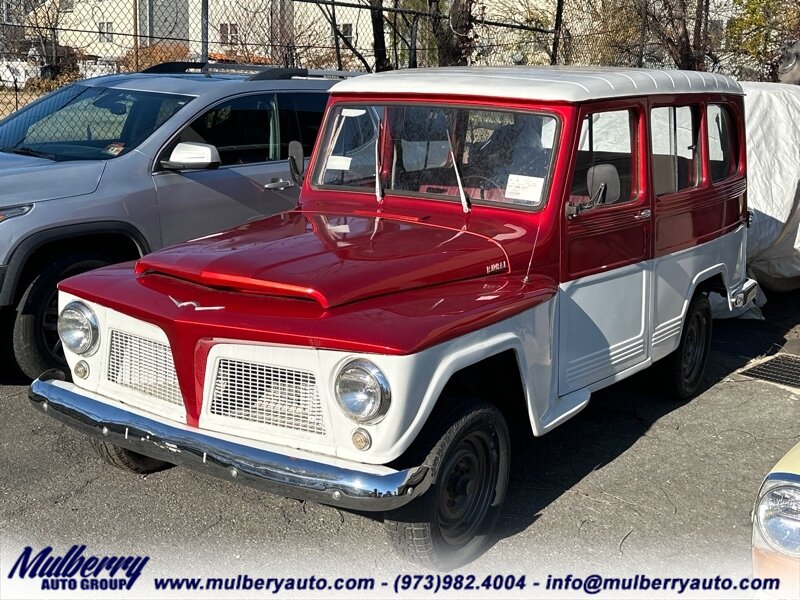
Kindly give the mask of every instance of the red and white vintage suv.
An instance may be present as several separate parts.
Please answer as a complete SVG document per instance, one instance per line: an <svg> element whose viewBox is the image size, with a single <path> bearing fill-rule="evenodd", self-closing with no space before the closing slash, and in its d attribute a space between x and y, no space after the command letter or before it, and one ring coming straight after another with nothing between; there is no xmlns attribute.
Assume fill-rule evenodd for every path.
<svg viewBox="0 0 800 600"><path fill-rule="evenodd" d="M303 192L295 210L148 255L136 263L100 269L61 283L59 329L74 383L53 371L32 384L33 405L91 437L96 450L111 465L141 473L177 464L281 494L351 509L383 511L392 537L403 554L428 566L448 568L476 557L490 538L507 490L511 447L508 423L527 423L538 437L585 408L593 392L663 360L666 384L680 399L695 395L701 384L712 332L708 294L719 292L731 308L745 304L756 288L745 276L746 176L742 91L737 82L719 75L681 71L523 68L417 69L364 76L337 83L307 173L299 145L292 143L290 164Z"/></svg>

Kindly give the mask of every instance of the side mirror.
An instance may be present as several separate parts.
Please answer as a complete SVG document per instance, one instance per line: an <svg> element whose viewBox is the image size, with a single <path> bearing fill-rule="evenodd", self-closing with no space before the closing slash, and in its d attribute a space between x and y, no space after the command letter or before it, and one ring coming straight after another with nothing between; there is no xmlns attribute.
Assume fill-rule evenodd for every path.
<svg viewBox="0 0 800 600"><path fill-rule="evenodd" d="M220 166L221 162L220 156L216 147L212 145L192 142L181 142L175 147L170 156L169 160L161 161L161 168L174 171L200 169L215 169Z"/></svg>
<svg viewBox="0 0 800 600"><path fill-rule="evenodd" d="M303 148L300 142L296 141L290 141L288 149L288 158L290 174L292 181L298 186L302 185L304 174L304 163Z"/></svg>
<svg viewBox="0 0 800 600"><path fill-rule="evenodd" d="M598 164L589 168L587 172L587 188L590 198L588 202L577 204L566 204L566 218L573 218L584 211L592 209L600 205L614 203L620 200L621 186L619 175L615 166L610 164Z"/></svg>

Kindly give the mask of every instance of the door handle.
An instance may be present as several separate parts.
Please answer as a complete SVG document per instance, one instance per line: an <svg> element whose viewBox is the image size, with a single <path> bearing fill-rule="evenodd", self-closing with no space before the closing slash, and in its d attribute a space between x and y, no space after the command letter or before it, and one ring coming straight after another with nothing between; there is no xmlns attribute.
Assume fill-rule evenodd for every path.
<svg viewBox="0 0 800 600"><path fill-rule="evenodd" d="M643 220L648 219L650 218L652 214L651 209L643 209L634 215L634 219L639 220Z"/></svg>
<svg viewBox="0 0 800 600"><path fill-rule="evenodd" d="M282 190L293 186L294 184L290 181L283 180L279 178L278 180L274 180L264 185L264 189L271 189Z"/></svg>

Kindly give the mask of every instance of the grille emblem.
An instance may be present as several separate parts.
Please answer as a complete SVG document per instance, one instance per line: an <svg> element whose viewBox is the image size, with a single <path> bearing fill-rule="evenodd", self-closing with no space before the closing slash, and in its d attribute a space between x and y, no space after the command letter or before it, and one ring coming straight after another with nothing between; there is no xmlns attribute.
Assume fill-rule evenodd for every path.
<svg viewBox="0 0 800 600"><path fill-rule="evenodd" d="M216 306L206 307L200 306L199 302L193 301L185 301L183 302L176 299L169 295L170 300L179 308L192 307L196 311L200 311L221 310L225 308L224 306Z"/></svg>

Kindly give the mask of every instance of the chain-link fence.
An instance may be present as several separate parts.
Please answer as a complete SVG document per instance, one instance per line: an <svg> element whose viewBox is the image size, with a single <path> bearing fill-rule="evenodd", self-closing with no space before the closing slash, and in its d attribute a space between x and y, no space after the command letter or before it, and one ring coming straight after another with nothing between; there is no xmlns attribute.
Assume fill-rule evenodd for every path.
<svg viewBox="0 0 800 600"><path fill-rule="evenodd" d="M77 78L139 70L163 61L202 60L366 71L454 64L566 64L674 67L714 70L749 78L774 78L775 57L780 42L800 38L800 4L791 0L0 0L0 118L44 92ZM764 11L748 14L752 4L763 5Z"/></svg>

